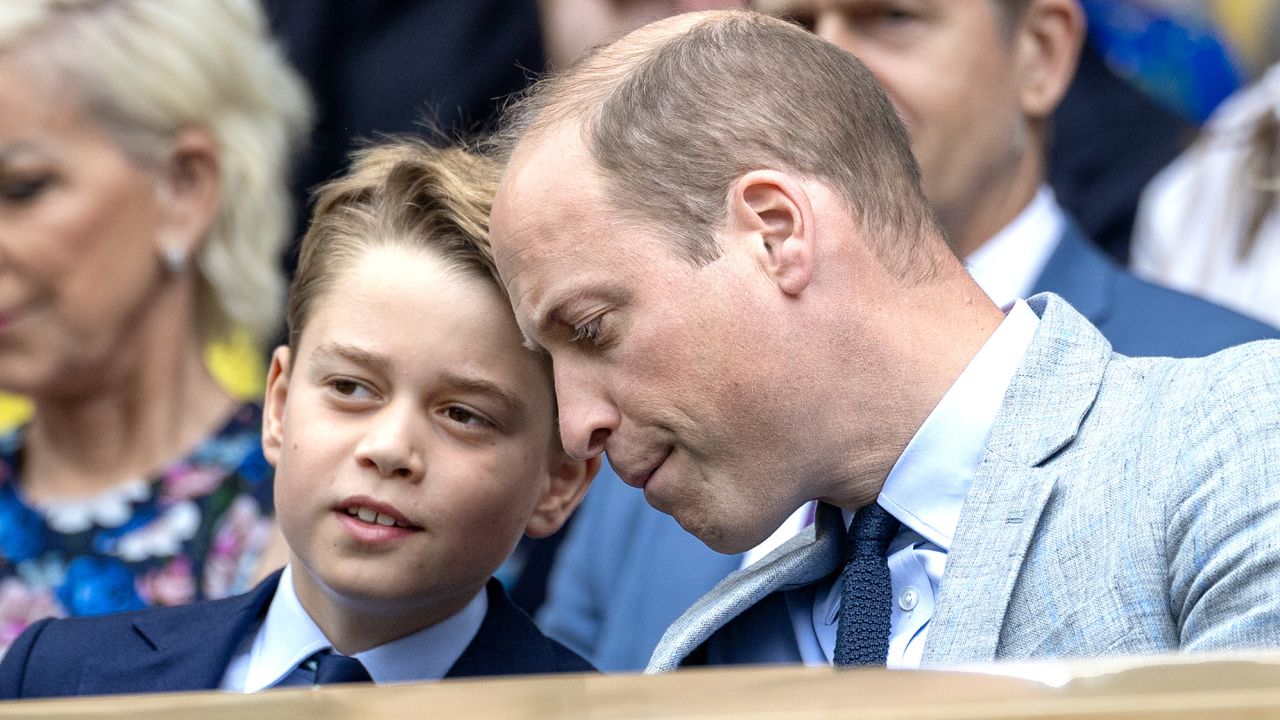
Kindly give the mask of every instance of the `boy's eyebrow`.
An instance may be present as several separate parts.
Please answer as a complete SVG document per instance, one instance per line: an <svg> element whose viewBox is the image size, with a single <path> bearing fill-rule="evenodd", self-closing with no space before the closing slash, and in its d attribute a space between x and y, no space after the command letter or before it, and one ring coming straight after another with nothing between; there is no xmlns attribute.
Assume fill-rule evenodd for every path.
<svg viewBox="0 0 1280 720"><path fill-rule="evenodd" d="M390 370L390 364L386 357L368 351L356 346L330 342L319 346L312 353L313 358L321 360L345 360L385 374Z"/></svg>
<svg viewBox="0 0 1280 720"><path fill-rule="evenodd" d="M466 376L444 371L440 377L444 384L461 391L485 395L502 405L508 413L517 414L523 412L524 404L520 399L520 395L507 387L489 380L472 376Z"/></svg>

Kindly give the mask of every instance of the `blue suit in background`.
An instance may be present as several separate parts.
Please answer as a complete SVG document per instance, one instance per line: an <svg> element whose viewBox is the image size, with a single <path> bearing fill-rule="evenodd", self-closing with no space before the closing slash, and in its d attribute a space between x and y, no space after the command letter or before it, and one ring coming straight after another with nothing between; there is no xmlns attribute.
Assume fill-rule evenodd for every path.
<svg viewBox="0 0 1280 720"><path fill-rule="evenodd" d="M672 518L649 507L640 491L625 485L605 467L580 508L550 576L547 600L537 615L542 630L607 671L642 670L669 624L721 580L741 566L741 555L719 555L685 532ZM1133 356L1198 357L1250 341L1280 337L1280 331L1197 298L1148 283L1129 274L1086 239L1075 224L1070 222L1035 285L1035 293L1052 292L1064 297L1108 339L1117 353Z"/></svg>

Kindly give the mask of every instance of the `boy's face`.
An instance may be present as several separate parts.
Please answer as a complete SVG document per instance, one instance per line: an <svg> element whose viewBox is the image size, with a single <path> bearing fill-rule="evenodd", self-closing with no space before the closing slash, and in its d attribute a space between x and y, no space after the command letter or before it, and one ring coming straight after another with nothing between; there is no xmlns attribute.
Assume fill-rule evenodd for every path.
<svg viewBox="0 0 1280 720"><path fill-rule="evenodd" d="M378 611L421 613L424 627L457 611L476 594L526 531L538 537L556 531L581 497L595 466L573 461L563 454L554 430L555 398L545 360L524 348L507 302L489 281L455 270L430 252L395 247L372 250L340 274L312 308L293 357L288 348L277 348L268 380L263 450L276 468L276 514L292 553L297 593L314 616L316 601Z"/></svg>

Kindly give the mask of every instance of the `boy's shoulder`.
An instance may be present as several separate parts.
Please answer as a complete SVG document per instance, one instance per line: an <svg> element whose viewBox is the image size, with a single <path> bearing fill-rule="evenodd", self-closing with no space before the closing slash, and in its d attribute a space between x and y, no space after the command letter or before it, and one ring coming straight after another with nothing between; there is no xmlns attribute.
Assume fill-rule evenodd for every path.
<svg viewBox="0 0 1280 720"><path fill-rule="evenodd" d="M500 583L491 578L486 589L489 608L475 637L447 674L448 678L553 673L593 672L595 668L580 656L542 633L529 615L511 601Z"/></svg>
<svg viewBox="0 0 1280 720"><path fill-rule="evenodd" d="M274 595L281 574L277 572L246 593L224 599L171 607L155 607L112 615L42 620L30 626L11 646L0 663L0 699L196 690L217 688L228 663L244 637L258 625Z"/></svg>

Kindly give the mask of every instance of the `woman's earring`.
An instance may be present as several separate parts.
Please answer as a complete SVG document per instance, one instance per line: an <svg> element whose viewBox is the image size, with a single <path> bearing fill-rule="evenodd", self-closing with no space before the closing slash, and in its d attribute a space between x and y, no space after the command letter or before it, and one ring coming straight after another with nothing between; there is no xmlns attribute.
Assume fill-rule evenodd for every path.
<svg viewBox="0 0 1280 720"><path fill-rule="evenodd" d="M172 274L179 274L185 269L187 260L187 253L184 248L175 245L166 247L162 254L163 262L167 271Z"/></svg>

